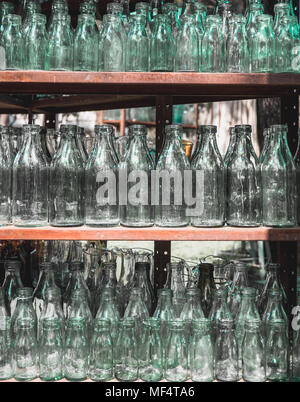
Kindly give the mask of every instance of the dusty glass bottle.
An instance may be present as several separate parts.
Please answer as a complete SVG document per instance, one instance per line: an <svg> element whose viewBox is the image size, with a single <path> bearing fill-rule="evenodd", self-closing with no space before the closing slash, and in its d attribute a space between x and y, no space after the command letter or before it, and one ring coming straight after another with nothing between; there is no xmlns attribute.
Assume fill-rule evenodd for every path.
<svg viewBox="0 0 300 402"><path fill-rule="evenodd" d="M190 165L182 144L183 127L179 125L168 125L165 130L166 134L165 142L163 148L156 165L156 189L155 193L157 205L155 207L155 225L160 226L173 227L186 226L190 220L186 213L186 206L184 198L184 172L190 170Z"/></svg>
<svg viewBox="0 0 300 402"><path fill-rule="evenodd" d="M285 16L280 18L280 22L277 31L275 31L275 52L274 63L275 61L274 71L278 73L288 73L293 71L292 65L293 57L294 38L291 29L291 16Z"/></svg>
<svg viewBox="0 0 300 402"><path fill-rule="evenodd" d="M179 318L183 308L186 302L186 290L184 278L184 273L185 267L182 262L173 262L167 264L167 277L165 287L172 290L172 303L175 317Z"/></svg>
<svg viewBox="0 0 300 402"><path fill-rule="evenodd" d="M188 72L195 72L199 71L199 46L200 40L197 27L195 23L195 19L194 15L187 15L182 18L180 27L177 32L176 40L175 63L175 71Z"/></svg>
<svg viewBox="0 0 300 402"><path fill-rule="evenodd" d="M24 40L22 36L21 17L18 15L13 14L9 14L4 17L3 29L0 40L0 53L1 57L0 66L0 70L21 70L24 66Z"/></svg>
<svg viewBox="0 0 300 402"><path fill-rule="evenodd" d="M45 15L36 13L31 16L29 20L28 25L24 39L24 68L31 70L46 70L46 59L48 39L48 35L46 29L46 22L47 20Z"/></svg>
<svg viewBox="0 0 300 402"><path fill-rule="evenodd" d="M225 221L224 173L224 165L216 141L216 136L217 126L201 126L201 145L197 154L193 159L191 167L193 171L193 191L196 196L196 206L194 211L192 211L191 222L192 226L223 226Z"/></svg>
<svg viewBox="0 0 300 402"><path fill-rule="evenodd" d="M85 320L80 317L68 319L67 325L66 340L64 350L64 376L67 380L72 381L82 381L86 379L88 374L88 366L89 348L85 330Z"/></svg>
<svg viewBox="0 0 300 402"><path fill-rule="evenodd" d="M49 218L51 226L81 226L84 222L83 188L84 180L84 167L82 158L80 152L76 146L76 142L77 126L73 125L61 125L60 131L62 136L59 148L52 161L50 166L49 189Z"/></svg>
<svg viewBox="0 0 300 402"><path fill-rule="evenodd" d="M111 226L119 224L118 189L118 162L116 159L115 151L112 146L112 138L114 134L113 127L108 125L95 125L95 139L93 151L90 155L85 168L85 221L87 225Z"/></svg>
<svg viewBox="0 0 300 402"><path fill-rule="evenodd" d="M222 320L231 320L232 316L227 302L227 288L219 288L214 291L214 296L212 306L208 316L211 322L212 341L214 346L218 334L220 325L219 325Z"/></svg>
<svg viewBox="0 0 300 402"><path fill-rule="evenodd" d="M227 217L227 224L233 226L260 226L261 207L259 173L256 165L257 161L257 157L253 158L253 154L251 151L251 145L249 139L249 130L251 134L251 126L245 125L235 126L236 136L236 143L232 154L227 165L227 207L226 211Z"/></svg>
<svg viewBox="0 0 300 402"><path fill-rule="evenodd" d="M203 72L224 72L224 38L222 32L222 21L220 16L216 15L208 15L205 20L205 26L201 44L201 64Z"/></svg>
<svg viewBox="0 0 300 402"><path fill-rule="evenodd" d="M11 335L11 319L7 316L0 316L0 381L11 379L14 375L13 358L13 353Z"/></svg>
<svg viewBox="0 0 300 402"><path fill-rule="evenodd" d="M146 262L135 262L135 269L133 279L133 287L141 288L143 293L142 297L145 303L148 310L150 317L153 313L156 305L156 299L153 286L150 279L150 263Z"/></svg>
<svg viewBox="0 0 300 402"><path fill-rule="evenodd" d="M151 43L150 48L150 71L157 72L169 72L174 71L174 66L175 44L170 25L170 21L168 16L163 14L157 14L154 19L154 25L152 33Z"/></svg>
<svg viewBox="0 0 300 402"><path fill-rule="evenodd" d="M11 222L11 199L12 177L12 166L13 160L11 152L7 151L7 144L10 149L10 145L7 143L8 129L7 127L0 126L0 137L1 141L0 148L0 184L1 188L0 203L0 225L5 225Z"/></svg>
<svg viewBox="0 0 300 402"><path fill-rule="evenodd" d="M61 290L57 287L48 287L45 291L45 300L42 312L41 311L40 318L38 324L38 340L41 339L43 330L43 319L55 319L59 320L60 328L60 332L62 341L64 344L65 336L65 318L62 307L61 298Z"/></svg>
<svg viewBox="0 0 300 402"><path fill-rule="evenodd" d="M168 338L166 343L165 358L165 374L164 376L167 381L182 382L187 380L188 376L188 348L184 332L184 322L179 319L170 321L168 326L169 330Z"/></svg>
<svg viewBox="0 0 300 402"><path fill-rule="evenodd" d="M227 40L226 49L226 71L233 73L242 73L249 72L249 66L250 62L248 41L246 31L246 20L244 16L240 15L235 15L231 17L229 25L229 32Z"/></svg>
<svg viewBox="0 0 300 402"><path fill-rule="evenodd" d="M154 318L158 318L160 322L160 334L163 346L164 349L165 347L168 336L168 326L169 322L175 318L175 315L172 304L172 289L158 289L158 301L156 309L153 315Z"/></svg>
<svg viewBox="0 0 300 402"><path fill-rule="evenodd" d="M69 15L63 14L55 14L53 17L51 30L49 30L49 39L47 48L47 52L46 61L47 69L57 71L68 71L73 70L73 33L70 26L71 19Z"/></svg>
<svg viewBox="0 0 300 402"><path fill-rule="evenodd" d="M89 376L93 381L110 381L113 377L113 356L112 339L110 333L110 321L105 319L97 319L94 323L94 327L93 334L90 347Z"/></svg>
<svg viewBox="0 0 300 402"><path fill-rule="evenodd" d="M159 330L160 324L158 318L149 318L143 321L143 331L141 341L139 345L139 378L144 381L151 382L155 382L160 381L163 377L163 352L162 343Z"/></svg>
<svg viewBox="0 0 300 402"><path fill-rule="evenodd" d="M197 287L200 291L200 299L203 312L206 318L210 312L212 307L214 294L216 287L214 279L214 268L213 264L205 263L200 263L198 266L198 274Z"/></svg>
<svg viewBox="0 0 300 402"><path fill-rule="evenodd" d="M193 320L199 320L205 318L201 307L200 298L200 290L196 288L186 288L186 302L183 307L180 315L180 319L184 322L185 336L187 344L189 344L191 339L193 326L192 325Z"/></svg>
<svg viewBox="0 0 300 402"><path fill-rule="evenodd" d="M228 303L233 319L235 319L238 312L241 301L242 289L249 286L248 275L248 270L246 264L239 262L234 264L234 271L233 278L228 295Z"/></svg>
<svg viewBox="0 0 300 402"><path fill-rule="evenodd" d="M263 9L264 9L263 5L259 2L254 2L249 4L249 12L247 16L246 29L246 33L248 42L249 52L249 72L252 72L252 55L253 45L252 41L255 36L257 27L257 17L262 14L263 14Z"/></svg>
<svg viewBox="0 0 300 402"><path fill-rule="evenodd" d="M116 347L116 353L115 355L117 359L115 369L115 375L117 380L124 381L133 381L137 380L138 376L138 359L137 340L136 342L134 327L135 329L135 322L134 318L127 318L122 320L120 333Z"/></svg>
<svg viewBox="0 0 300 402"><path fill-rule="evenodd" d="M261 172L263 191L262 195L263 217L263 224L266 226L292 226L296 225L296 170L295 165L287 144L287 126L283 125L273 125L271 129L269 144L261 168Z"/></svg>
<svg viewBox="0 0 300 402"><path fill-rule="evenodd" d="M129 302L125 310L124 315L124 319L129 318L133 318L135 323L135 329L134 329L137 345L139 345L141 340L142 334L142 324L145 319L149 318L149 314L146 306L142 297L142 288L133 288L130 295Z"/></svg>
<svg viewBox="0 0 300 402"><path fill-rule="evenodd" d="M274 66L275 38L272 23L273 20L271 15L262 14L262 15L257 16L257 29L255 33L251 42L252 48L250 53L252 58L251 60L252 72L257 72L268 73L273 71Z"/></svg>
<svg viewBox="0 0 300 402"><path fill-rule="evenodd" d="M40 125L23 125L24 137L24 141L21 149L14 161L13 166L13 186L12 194L13 201L12 218L14 226L40 226L47 225L48 221L48 166L46 158L41 149L39 136L40 130Z"/></svg>
<svg viewBox="0 0 300 402"><path fill-rule="evenodd" d="M63 366L63 341L61 337L60 322L58 318L45 318L42 322L43 329L42 330L42 336L39 347L39 377L44 381L54 381L62 379L63 374L62 370Z"/></svg>
<svg viewBox="0 0 300 402"><path fill-rule="evenodd" d="M288 380L289 356L289 342L287 337L286 326L286 321L279 319L271 319L270 322L270 328L269 333L266 339L265 353L266 363L266 376L269 381L276 381L276 382Z"/></svg>
<svg viewBox="0 0 300 402"><path fill-rule="evenodd" d="M146 29L146 16L139 14L131 17L128 35L126 42L126 71L133 72L144 72L149 71L149 40L148 35Z"/></svg>
<svg viewBox="0 0 300 402"><path fill-rule="evenodd" d="M35 379L38 375L38 347L34 329L35 325L34 321L32 319L23 317L18 319L16 324L17 330L15 334L14 353L13 357L14 363L14 378L18 381L29 381Z"/></svg>
<svg viewBox="0 0 300 402"><path fill-rule="evenodd" d="M45 294L47 289L51 287L56 287L54 273L54 265L50 262L44 262L39 265L40 272L38 281L37 285L34 290L33 295L33 305L37 315L37 319L40 320L41 313L44 308L45 302Z"/></svg>
<svg viewBox="0 0 300 402"><path fill-rule="evenodd" d="M74 56L74 71L98 71L98 39L99 34L96 29L95 17L89 14L81 14L78 18L78 22L74 36L74 48L73 52Z"/></svg>
<svg viewBox="0 0 300 402"><path fill-rule="evenodd" d="M13 315L16 306L17 300L17 289L22 288L23 286L22 281L20 275L21 262L12 260L4 262L5 276L4 281L2 285L3 290L5 299L5 303L8 314L11 316Z"/></svg>
<svg viewBox="0 0 300 402"><path fill-rule="evenodd" d="M210 328L211 324L210 320L205 318L200 319L192 320L192 326L193 330L189 349L190 369L191 373L191 380L195 382L210 382L214 379L213 358L213 347Z"/></svg>
<svg viewBox="0 0 300 402"><path fill-rule="evenodd" d="M245 321L245 335L244 335L241 347L242 365L242 374L244 381L253 382L264 382L266 379L265 352L265 343L260 329L261 327L261 320L250 319Z"/></svg>

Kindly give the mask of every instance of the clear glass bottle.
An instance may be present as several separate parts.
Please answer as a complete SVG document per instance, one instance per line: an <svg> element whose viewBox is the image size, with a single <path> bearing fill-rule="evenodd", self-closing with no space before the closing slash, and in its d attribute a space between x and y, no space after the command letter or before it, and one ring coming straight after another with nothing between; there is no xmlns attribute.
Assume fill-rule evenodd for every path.
<svg viewBox="0 0 300 402"><path fill-rule="evenodd" d="M13 14L9 14L4 17L3 28L0 40L0 54L1 58L0 65L0 70L19 70L23 69L24 65L24 40L22 36L22 25L21 16Z"/></svg>
<svg viewBox="0 0 300 402"><path fill-rule="evenodd" d="M215 343L214 350L214 358L215 376L217 380L227 382L233 382L238 380L238 347L233 327L233 320L229 319L224 319L219 321L219 332Z"/></svg>
<svg viewBox="0 0 300 402"><path fill-rule="evenodd" d="M119 173L120 185L128 186L121 189L120 193L122 200L120 198L120 221L123 226L145 227L153 226L153 217L154 209L151 203L151 172L154 166L147 144L147 131L145 126L141 125L133 125L129 128L131 139L124 159L119 166Z"/></svg>
<svg viewBox="0 0 300 402"><path fill-rule="evenodd" d="M121 21L120 16L113 14L107 14L105 20L106 27L105 31L105 35L103 37L103 67L104 71L115 72L125 71L125 49L126 43L124 35L122 32L122 25Z"/></svg>
<svg viewBox="0 0 300 402"><path fill-rule="evenodd" d="M257 29L255 33L251 42L252 48L250 52L252 58L251 60L252 72L260 73L268 73L273 71L274 65L275 42L275 38L273 29L272 24L273 20L271 15L262 14L257 17Z"/></svg>
<svg viewBox="0 0 300 402"><path fill-rule="evenodd" d="M130 295L129 302L125 310L124 315L124 319L129 318L134 318L135 324L135 336L137 344L139 345L141 340L142 334L142 325L143 321L150 317L146 306L142 297L142 288L133 288Z"/></svg>
<svg viewBox="0 0 300 402"><path fill-rule="evenodd" d="M212 306L208 316L211 322L212 341L214 346L219 330L219 325L222 320L231 320L232 316L227 302L227 288L219 288L214 291L214 296Z"/></svg>
<svg viewBox="0 0 300 402"><path fill-rule="evenodd" d="M54 14L52 22L51 30L49 30L49 39L47 49L46 61L47 69L55 71L69 71L73 70L73 33L70 25L71 19L69 15L63 14Z"/></svg>
<svg viewBox="0 0 300 402"><path fill-rule="evenodd" d="M250 319L245 321L245 335L244 335L241 347L242 365L242 376L244 381L253 382L263 382L266 380L265 343L263 337L261 333L261 320Z"/></svg>
<svg viewBox="0 0 300 402"><path fill-rule="evenodd" d="M260 226L260 208L261 204L260 199L260 187L258 170L256 165L257 161L257 156L254 161L249 138L249 130L251 134L251 126L245 125L235 126L236 136L236 143L231 157L228 162L227 167L227 224L233 226Z"/></svg>
<svg viewBox="0 0 300 402"><path fill-rule="evenodd" d="M184 322L185 330L185 336L187 344L189 344L191 339L192 333L192 324L193 320L199 320L205 317L201 307L200 296L201 296L200 289L194 288L186 288L186 302L183 307L180 315L180 319Z"/></svg>
<svg viewBox="0 0 300 402"><path fill-rule="evenodd" d="M282 17L286 17L290 16L290 6L284 1L285 0L277 2L278 3L274 5L274 17L273 30L276 36L280 27Z"/></svg>
<svg viewBox="0 0 300 402"><path fill-rule="evenodd" d="M45 304L45 294L47 289L51 287L56 287L54 273L54 265L50 262L44 262L39 265L40 272L38 282L36 287L33 293L33 305L37 315L37 319L39 320Z"/></svg>
<svg viewBox="0 0 300 402"><path fill-rule="evenodd" d="M50 166L49 189L49 218L51 226L81 226L84 222L83 188L84 180L84 164L80 152L76 146L77 125L61 125L61 140L59 148L52 161Z"/></svg>
<svg viewBox="0 0 300 402"><path fill-rule="evenodd" d="M294 38L291 29L291 16L285 16L280 18L280 21L278 29L275 33L275 54L274 61L275 65L273 70L278 73L288 73L293 71L292 65L293 57Z"/></svg>
<svg viewBox="0 0 300 402"><path fill-rule="evenodd" d="M14 226L40 226L47 225L48 221L48 166L46 158L42 151L40 144L40 125L23 125L24 137L24 141L21 149L14 161L13 166L13 186L12 194L13 201L12 218Z"/></svg>
<svg viewBox="0 0 300 402"><path fill-rule="evenodd" d="M23 317L18 319L16 324L17 330L15 334L14 353L13 357L15 369L14 378L18 381L29 381L35 379L38 375L38 347L36 338L35 333L35 324L32 319Z"/></svg>
<svg viewBox="0 0 300 402"><path fill-rule="evenodd" d="M169 332L166 344L165 357L165 374L164 376L167 381L178 382L182 382L187 380L188 376L188 348L184 332L184 322L179 319L174 320L170 320L168 326Z"/></svg>
<svg viewBox="0 0 300 402"><path fill-rule="evenodd" d="M264 160L261 166L261 173L263 190L262 195L263 217L263 224L266 226L295 226L297 221L296 214L296 170L295 165L287 144L287 132L288 130L286 125L273 125L271 129L269 145L265 155Z"/></svg>
<svg viewBox="0 0 300 402"><path fill-rule="evenodd" d="M153 315L154 318L158 318L160 322L160 334L163 346L164 349L165 347L168 336L168 331L169 321L175 319L175 315L172 304L172 289L158 289L158 301L156 309Z"/></svg>
<svg viewBox="0 0 300 402"><path fill-rule="evenodd" d="M263 14L263 9L264 9L263 5L259 2L254 2L249 4L249 12L247 16L246 29L246 33L248 41L249 53L249 64L250 62L249 68L249 72L252 72L252 58L253 42L253 38L255 38L257 26L257 17L262 14Z"/></svg>
<svg viewBox="0 0 300 402"><path fill-rule="evenodd" d="M10 260L4 262L5 276L4 281L2 285L3 290L5 299L5 303L8 314L11 316L13 315L16 306L17 300L17 290L23 287L22 281L20 275L21 262L19 261Z"/></svg>
<svg viewBox="0 0 300 402"><path fill-rule="evenodd" d="M199 48L200 40L197 27L195 23L195 17L193 14L184 16L181 20L181 25L177 32L176 40L175 63L175 71L184 72L199 72Z"/></svg>
<svg viewBox="0 0 300 402"><path fill-rule="evenodd" d="M85 221L87 225L108 226L118 225L119 221L118 192L118 161L116 160L115 151L112 146L112 138L114 134L113 127L108 125L95 125L95 139L93 151L90 155L85 167Z"/></svg>
<svg viewBox="0 0 300 402"><path fill-rule="evenodd" d="M40 315L40 318L38 324L38 340L42 338L43 324L43 319L55 319L59 320L60 328L60 332L62 341L64 344L65 336L65 318L62 307L61 298L61 290L57 287L48 287L45 291L45 300L43 309Z"/></svg>
<svg viewBox="0 0 300 402"><path fill-rule="evenodd" d="M143 332L140 344L138 345L139 349L139 379L149 382L156 382L162 380L163 376L163 352L162 343L159 330L160 326L160 321L156 318L149 318L143 321Z"/></svg>
<svg viewBox="0 0 300 402"><path fill-rule="evenodd" d="M74 56L74 71L98 71L98 39L99 34L96 29L95 16L88 14L80 14L78 17L78 21L75 33L74 34L74 48L73 52Z"/></svg>
<svg viewBox="0 0 300 402"><path fill-rule="evenodd" d="M214 279L214 268L213 264L205 263L200 263L198 266L198 272L197 287L200 291L200 299L203 312L205 317L208 317L212 307L214 294L216 287Z"/></svg>
<svg viewBox="0 0 300 402"><path fill-rule="evenodd" d="M83 127L77 126L77 130L76 141L77 147L79 150L83 160L84 164L86 164L88 157L89 156L86 149L85 142L85 131Z"/></svg>
<svg viewBox="0 0 300 402"><path fill-rule="evenodd" d="M229 25L229 32L227 40L226 49L226 71L233 73L244 73L249 72L249 66L250 62L248 42L246 31L246 20L244 16L240 15L235 15L231 17Z"/></svg>
<svg viewBox="0 0 300 402"><path fill-rule="evenodd" d="M46 59L48 39L48 35L46 29L46 16L42 14L36 13L30 17L27 30L24 39L24 68L31 70L46 70Z"/></svg>
<svg viewBox="0 0 300 402"><path fill-rule="evenodd" d="M146 23L147 21L145 16L140 14L131 17L128 35L126 43L126 71L131 72L144 72L149 71L149 39L146 28Z"/></svg>
<svg viewBox="0 0 300 402"><path fill-rule="evenodd" d="M266 374L267 380L279 382L280 381L288 381L289 357L289 342L287 337L286 328L286 321L279 319L271 319L270 322L270 330L268 335L266 339L265 354L266 362Z"/></svg>
<svg viewBox="0 0 300 402"><path fill-rule="evenodd" d="M164 3L162 9L162 13L168 16L169 17L171 29L174 40L175 42L176 40L178 31L180 27L179 17L178 6L176 3Z"/></svg>
<svg viewBox="0 0 300 402"><path fill-rule="evenodd" d="M84 318L80 317L75 317L69 319L67 323L67 327L66 340L64 350L64 376L67 380L72 381L83 381L87 378L88 372L88 368L89 348L85 330L85 322Z"/></svg>
<svg viewBox="0 0 300 402"><path fill-rule="evenodd" d="M227 148L226 153L224 157L224 163L226 169L228 164L228 163L234 150L235 145L236 141L236 136L235 127L229 127L229 144Z"/></svg>
<svg viewBox="0 0 300 402"><path fill-rule="evenodd" d="M0 287L0 321L3 320L7 319L5 318L10 318L10 314L6 306L5 297L5 292L3 287Z"/></svg>
<svg viewBox="0 0 300 402"><path fill-rule="evenodd" d="M242 289L249 286L248 275L248 270L246 264L239 262L234 264L234 271L233 278L228 295L228 303L233 319L235 319L238 312L241 301Z"/></svg>
<svg viewBox="0 0 300 402"><path fill-rule="evenodd" d="M134 287L142 289L142 297L146 305L150 317L153 313L156 306L156 299L154 291L150 278L150 263L146 262L136 262L135 265L133 280L132 282Z"/></svg>
<svg viewBox="0 0 300 402"><path fill-rule="evenodd" d="M184 196L184 172L190 170L190 165L182 144L183 127L179 125L168 125L165 129L166 134L164 146L156 164L156 189L155 224L158 226L173 227L186 226L189 222L189 217L187 214Z"/></svg>
<svg viewBox="0 0 300 402"><path fill-rule="evenodd" d="M42 322L42 337L40 342L39 351L39 377L44 381L54 381L62 379L63 374L62 370L63 366L63 341L61 337L60 324L60 320L57 318L44 318Z"/></svg>
<svg viewBox="0 0 300 402"><path fill-rule="evenodd" d="M7 316L0 315L0 381L11 379L14 375L13 358L13 353L11 335L11 319Z"/></svg>
<svg viewBox="0 0 300 402"><path fill-rule="evenodd" d="M170 24L170 20L168 16L163 14L156 14L154 21L154 25L152 33L151 43L150 48L150 70L154 72L169 72L174 71L174 63L175 47L174 40L171 29Z"/></svg>
<svg viewBox="0 0 300 402"><path fill-rule="evenodd" d="M69 11L68 8L68 4L67 0L53 0L52 2L51 9L51 13L48 22L48 32L52 32L51 31L53 28L53 26L52 26L54 18L58 15L62 15L67 16Z"/></svg>
<svg viewBox="0 0 300 402"><path fill-rule="evenodd" d="M0 184L1 188L0 205L0 225L8 225L11 221L11 200L12 178L12 166L13 160L11 151L10 147L7 143L8 129L7 127L0 126L0 137L1 141L0 148ZM7 146L8 145L9 149L7 153Z"/></svg>
<svg viewBox="0 0 300 402"><path fill-rule="evenodd" d="M175 317L179 318L183 308L186 302L186 290L184 278L184 271L185 267L182 262L173 262L167 264L167 278L166 282L165 287L172 290L172 303Z"/></svg>
<svg viewBox="0 0 300 402"><path fill-rule="evenodd" d="M138 359L137 340L136 342L134 327L135 329L135 322L134 318L127 318L121 321L121 329L116 348L116 354L117 360L115 370L115 377L120 381L134 381L138 379Z"/></svg>
<svg viewBox="0 0 300 402"><path fill-rule="evenodd" d="M37 319L35 311L33 305L32 296L33 298L33 289L28 287L17 288L17 302L15 310L11 318L11 322L12 338L13 342L16 338L16 336L18 329L18 320L23 318L31 320L34 324L34 333L36 337L37 331Z"/></svg>
<svg viewBox="0 0 300 402"><path fill-rule="evenodd" d="M270 142L271 134L271 129L267 128L265 130L264 128L263 134L264 138L264 142L262 150L259 156L258 161L261 170L261 168L262 164L264 160L266 153L267 153Z"/></svg>
<svg viewBox="0 0 300 402"><path fill-rule="evenodd" d="M285 322L285 327L286 333L288 330L288 319L282 303L282 294L280 289L273 288L268 290L268 300L266 308L262 316L262 324L263 322L262 330L266 340L269 335L271 329L271 325L272 321L281 320Z"/></svg>
<svg viewBox="0 0 300 402"><path fill-rule="evenodd" d="M222 32L222 21L220 16L216 15L208 15L205 20L204 31L201 44L201 66L203 72L211 72L211 73L224 71L224 38Z"/></svg>
<svg viewBox="0 0 300 402"><path fill-rule="evenodd" d="M90 348L89 377L94 381L110 381L113 377L113 352L112 339L110 333L110 321L106 319L97 319L94 323L94 329Z"/></svg>
<svg viewBox="0 0 300 402"><path fill-rule="evenodd" d="M214 377L214 368L213 347L210 328L211 324L211 320L204 318L200 319L196 319L192 321L192 329L193 327L192 335L190 343L189 352L191 380L195 382L209 382L213 381Z"/></svg>
<svg viewBox="0 0 300 402"><path fill-rule="evenodd" d="M4 26L4 19L6 15L15 13L14 12L14 3L4 1L0 3L0 35L2 34Z"/></svg>
<svg viewBox="0 0 300 402"><path fill-rule="evenodd" d="M231 18L234 18L235 14L233 13L232 6L231 2L227 0L217 0L215 14L221 18L221 30L224 42L224 54L228 53L227 52L227 44L229 35Z"/></svg>
<svg viewBox="0 0 300 402"><path fill-rule="evenodd" d="M201 126L201 145L197 154L193 159L192 167L193 171L193 188L197 198L195 211L191 217L191 224L194 226L206 227L207 226L223 226L225 221L225 207L224 184L224 165L217 145L216 138L217 126Z"/></svg>

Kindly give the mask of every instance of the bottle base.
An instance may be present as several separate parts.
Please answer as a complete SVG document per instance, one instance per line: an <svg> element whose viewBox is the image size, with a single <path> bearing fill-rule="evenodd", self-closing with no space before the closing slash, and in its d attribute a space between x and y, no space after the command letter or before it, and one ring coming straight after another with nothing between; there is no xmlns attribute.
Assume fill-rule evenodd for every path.
<svg viewBox="0 0 300 402"><path fill-rule="evenodd" d="M86 224L86 226L97 228L95 227L115 227L119 225L119 221L114 221L109 223L97 222L98 223L92 222L93 223L88 222L84 223Z"/></svg>
<svg viewBox="0 0 300 402"><path fill-rule="evenodd" d="M151 227L155 224L153 222L149 223L141 223L139 224L131 222L120 222L120 225L126 227L136 227L140 228L147 227Z"/></svg>

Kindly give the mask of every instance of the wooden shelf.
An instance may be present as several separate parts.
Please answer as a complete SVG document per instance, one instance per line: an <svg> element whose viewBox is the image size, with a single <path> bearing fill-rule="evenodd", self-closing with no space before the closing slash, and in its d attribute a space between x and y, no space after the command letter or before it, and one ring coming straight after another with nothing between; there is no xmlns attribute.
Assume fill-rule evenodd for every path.
<svg viewBox="0 0 300 402"><path fill-rule="evenodd" d="M136 241L138 240L169 241L234 241L243 240L252 241L256 240L285 241L300 241L300 227L290 228L268 228L264 227L252 228L223 227L219 228L195 228L190 226L182 228L161 228L157 227L141 228L114 227L110 228L92 227L71 227L59 228L47 226L47 227L28 228L9 226L4 226L0 228L0 239L7 240L120 240Z"/></svg>

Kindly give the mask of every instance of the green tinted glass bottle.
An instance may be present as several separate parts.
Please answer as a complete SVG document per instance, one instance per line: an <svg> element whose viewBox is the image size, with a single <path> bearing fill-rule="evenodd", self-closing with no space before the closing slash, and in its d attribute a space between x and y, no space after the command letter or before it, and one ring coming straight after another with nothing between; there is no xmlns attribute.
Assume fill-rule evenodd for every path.
<svg viewBox="0 0 300 402"><path fill-rule="evenodd" d="M42 14L36 13L29 18L29 24L24 39L24 68L31 70L46 70L46 55L48 40L48 35L46 29L46 16Z"/></svg>
<svg viewBox="0 0 300 402"><path fill-rule="evenodd" d="M184 322L185 330L185 337L188 344L191 338L192 332L192 320L198 320L204 318L204 314L201 307L200 298L200 289L194 288L188 288L186 291L186 302L183 307L182 311L180 315L180 319Z"/></svg>
<svg viewBox="0 0 300 402"><path fill-rule="evenodd" d="M266 339L265 353L266 363L266 376L268 380L273 381L288 381L289 355L289 342L287 337L286 328L286 321L279 319L270 320L270 330L268 335Z"/></svg>
<svg viewBox="0 0 300 402"><path fill-rule="evenodd" d="M289 4L283 1L279 1L278 3L274 5L274 22L273 26L274 34L277 35L279 29L281 24L281 18L284 17L289 17L290 15L290 9Z"/></svg>
<svg viewBox="0 0 300 402"><path fill-rule="evenodd" d="M65 14L55 14L52 21L51 30L49 30L49 39L47 49L47 69L51 70L60 71L66 71L73 70L73 32L71 31L70 24L71 19L69 15Z"/></svg>
<svg viewBox="0 0 300 402"><path fill-rule="evenodd" d="M6 308L9 315L12 316L14 312L16 306L17 300L17 289L22 288L23 286L22 281L20 275L21 261L7 261L4 263L5 275L4 281L2 287L4 293L5 303Z"/></svg>
<svg viewBox="0 0 300 402"><path fill-rule="evenodd" d="M169 72L174 71L174 61L175 47L174 40L171 29L169 17L166 15L162 15L158 14L155 18L154 22L154 26L152 35L150 49L150 70L154 72Z"/></svg>
<svg viewBox="0 0 300 402"><path fill-rule="evenodd" d="M163 345L165 347L168 335L168 327L169 321L175 318L175 315L172 304L172 289L159 289L158 294L158 301L156 309L152 317L158 318L160 322L160 334Z"/></svg>
<svg viewBox="0 0 300 402"><path fill-rule="evenodd" d="M211 323L209 319L201 318L203 319L192 320L192 335L190 343L189 352L190 366L191 376L191 380L197 382L210 382L214 379L213 362L213 347L210 328Z"/></svg>
<svg viewBox="0 0 300 402"><path fill-rule="evenodd" d="M22 36L21 16L13 14L9 14L4 17L4 26L2 34L0 40L0 70L21 70L24 66L24 40Z"/></svg>
<svg viewBox="0 0 300 402"><path fill-rule="evenodd" d="M76 29L74 36L74 71L98 71L98 39L99 34L96 29L95 17L89 14L82 14L78 16L78 21Z"/></svg>
<svg viewBox="0 0 300 402"><path fill-rule="evenodd" d="M135 322L134 318L125 318L121 323L121 328L116 347L116 351L115 355L117 359L116 364L115 371L115 375L118 380L123 381L133 381L137 380L138 376L138 355L137 344L134 331L135 326Z"/></svg>
<svg viewBox="0 0 300 402"><path fill-rule="evenodd" d="M53 29L52 25L54 18L58 15L63 15L66 17L68 14L68 5L67 0L53 0L51 7L51 12L50 17L48 23L48 30L50 33Z"/></svg>
<svg viewBox="0 0 300 402"><path fill-rule="evenodd" d="M4 26L3 24L4 22L4 17L9 14L13 14L14 10L14 4L9 2L4 1L0 3L0 34L2 34Z"/></svg>
<svg viewBox="0 0 300 402"><path fill-rule="evenodd" d="M131 17L130 22L129 30L126 42L126 71L133 72L143 72L149 70L149 40L146 29L146 18L142 15L138 14Z"/></svg>
<svg viewBox="0 0 300 402"><path fill-rule="evenodd" d="M277 31L275 31L275 64L274 71L280 73L285 73L292 72L292 62L293 56L292 52L294 44L294 38L292 34L291 27L291 16L282 16L279 21L279 25Z"/></svg>
<svg viewBox="0 0 300 402"><path fill-rule="evenodd" d="M17 304L14 313L11 318L11 322L12 340L14 341L16 340L16 336L18 332L18 326L19 320L26 319L33 322L33 326L34 336L37 337L37 319L35 311L33 307L32 294L33 296L33 288L23 287L17 290Z"/></svg>
<svg viewBox="0 0 300 402"><path fill-rule="evenodd" d="M84 318L84 326L86 338L87 342L90 342L91 337L92 333L93 323L93 318L86 297L86 293L84 289L77 289L72 293L70 307L69 305L67 316L67 322L73 318Z"/></svg>
<svg viewBox="0 0 300 402"><path fill-rule="evenodd" d="M249 4L249 12L247 17L246 28L246 33L248 42L249 52L249 71L252 72L252 55L253 45L252 41L255 36L257 27L257 17L263 13L263 5L259 2L254 2Z"/></svg>
<svg viewBox="0 0 300 402"><path fill-rule="evenodd" d="M285 311L283 305L282 301L283 297L280 289L273 288L268 290L268 300L266 308L262 316L262 321L263 325L262 327L263 333L266 339L268 338L271 329L271 325L272 321L281 320L285 322L285 330L287 333L288 323L288 319Z"/></svg>
<svg viewBox="0 0 300 402"><path fill-rule="evenodd" d="M251 43L252 47L251 52L251 58L252 72L260 72L265 73L272 72L274 67L275 42L275 38L273 29L272 24L273 21L272 16L264 14L257 16L257 30L253 38Z"/></svg>
<svg viewBox="0 0 300 402"><path fill-rule="evenodd" d="M0 315L0 357L1 355L0 362L0 380L6 380L12 378L14 374L13 359L13 354L11 334L11 319L7 316Z"/></svg>
<svg viewBox="0 0 300 402"><path fill-rule="evenodd" d="M230 19L229 28L229 32L227 40L226 51L226 71L236 73L248 72L249 70L250 59L249 58L249 49L248 42L245 25L246 23L245 17L241 15L235 15Z"/></svg>
<svg viewBox="0 0 300 402"><path fill-rule="evenodd" d="M176 3L163 3L162 13L168 16L170 20L170 24L172 33L174 40L175 41L177 37L177 33L180 27L178 7Z"/></svg>
<svg viewBox="0 0 300 402"><path fill-rule="evenodd" d="M212 306L208 316L211 322L212 337L212 341L214 345L216 339L219 332L219 325L221 320L228 319L232 319L231 313L227 301L227 289L223 288L219 288L214 291L214 296Z"/></svg>
<svg viewBox="0 0 300 402"><path fill-rule="evenodd" d="M202 38L201 47L201 64L203 72L224 72L224 38L222 33L221 20L220 16L216 15L210 15L206 17L205 24L204 33Z"/></svg>
<svg viewBox="0 0 300 402"><path fill-rule="evenodd" d="M195 72L199 71L199 48L200 40L197 28L195 22L195 15L187 15L182 18L181 22L181 26L178 30L176 38L175 66L175 71L190 72Z"/></svg>
<svg viewBox="0 0 300 402"><path fill-rule="evenodd" d="M103 63L104 71L114 72L120 72L125 71L125 57L126 41L124 31L124 27L122 26L122 22L119 15L111 14L107 14L105 21L106 27L105 32L103 38Z"/></svg>

